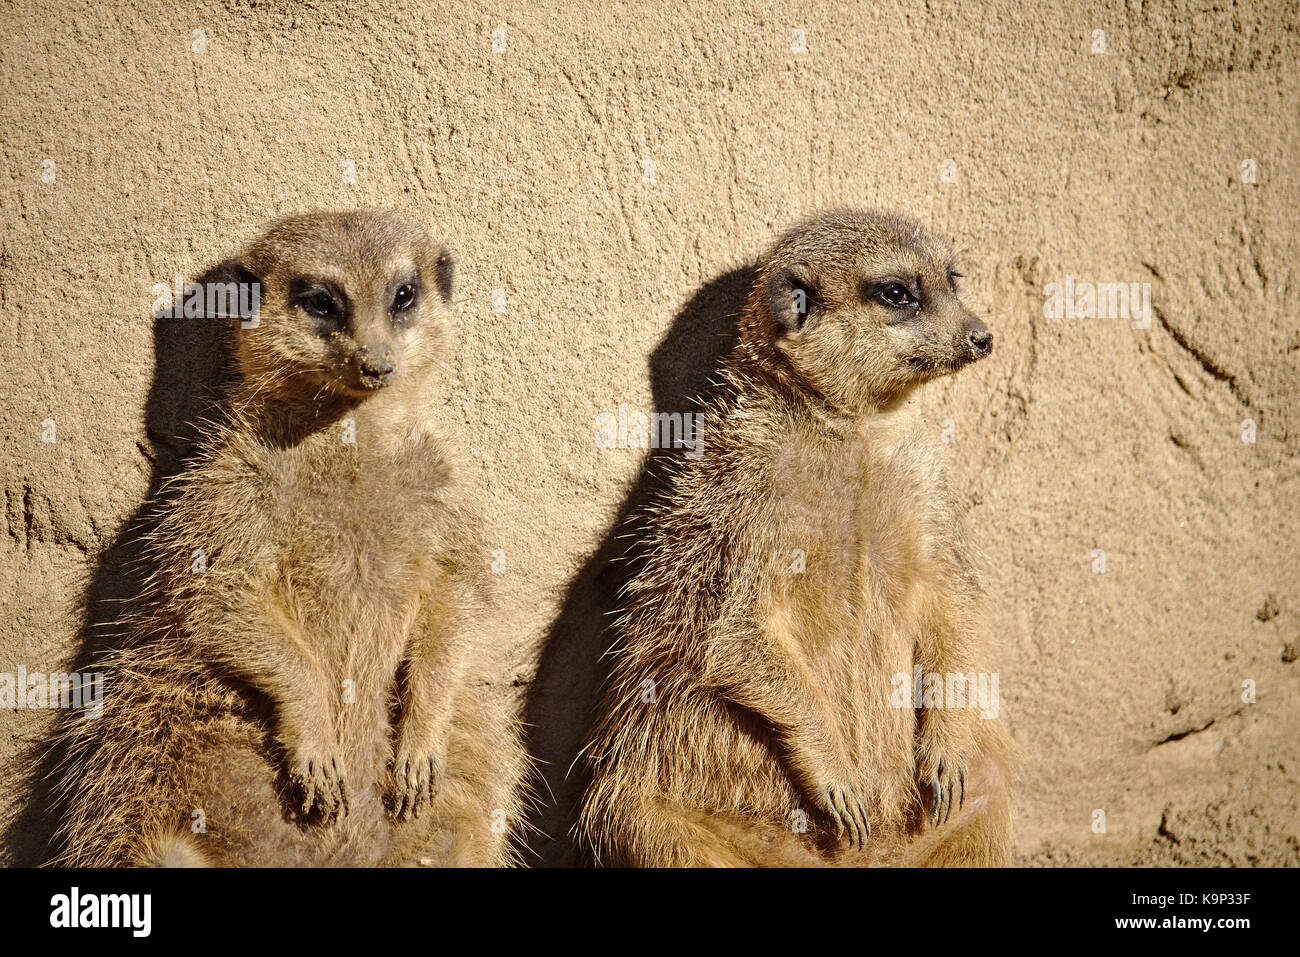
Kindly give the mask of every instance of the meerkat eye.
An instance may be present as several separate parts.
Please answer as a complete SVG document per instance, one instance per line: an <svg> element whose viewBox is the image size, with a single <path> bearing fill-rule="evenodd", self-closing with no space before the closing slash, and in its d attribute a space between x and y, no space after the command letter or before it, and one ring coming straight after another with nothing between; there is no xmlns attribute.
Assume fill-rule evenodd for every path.
<svg viewBox="0 0 1300 957"><path fill-rule="evenodd" d="M392 305L392 311L397 312L403 311L407 309L415 302L417 290L415 285L411 283L406 283L397 289Z"/></svg>
<svg viewBox="0 0 1300 957"><path fill-rule="evenodd" d="M901 308L917 304L917 300L905 287L897 283L889 283L880 287L877 292L878 298L887 305L893 308Z"/></svg>
<svg viewBox="0 0 1300 957"><path fill-rule="evenodd" d="M317 286L307 288L299 293L294 299L298 305L311 315L318 317L326 317L335 313L337 305L333 295L327 290Z"/></svg>
<svg viewBox="0 0 1300 957"><path fill-rule="evenodd" d="M332 311L334 304L333 298L328 293L320 292L309 298L307 302L309 309L317 314L324 315Z"/></svg>

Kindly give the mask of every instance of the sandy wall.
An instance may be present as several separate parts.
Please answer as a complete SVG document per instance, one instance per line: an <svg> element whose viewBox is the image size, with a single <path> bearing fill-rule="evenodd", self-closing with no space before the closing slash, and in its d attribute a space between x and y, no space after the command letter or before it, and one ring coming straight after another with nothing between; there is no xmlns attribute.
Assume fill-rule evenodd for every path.
<svg viewBox="0 0 1300 957"><path fill-rule="evenodd" d="M681 410L707 379L744 283L743 267L781 225L827 204L879 205L903 211L952 236L964 255L969 300L998 336L993 358L915 399L946 453L990 586L1003 715L1023 755L1015 841L1020 862L1295 864L1300 860L1300 472L1299 16L1293 4L1077 4L1029 12L1010 2L689 6L668 12L634 4L229 3L110 5L2 3L0 77L0 340L5 378L0 409L5 535L0 536L0 671L57 669L74 660L83 632L82 597L112 598L119 541L154 482L184 455L192 416L217 373L201 331L151 318L152 284L199 273L246 242L266 219L295 210L377 205L410 211L457 252L459 339L446 401L461 422L494 542L507 556L502 619L515 642L499 666L501 694L520 694L559 806L538 823L562 837L571 763L598 674L600 616L612 607L614 527L645 487L643 452L596 447L594 417L619 408ZM52 724L50 712L0 710L0 813L13 820L0 860L36 861L48 822L17 784ZM1150 284L1151 320L1044 317L1044 288L1073 280ZM542 860L566 861L566 842L542 840Z"/></svg>

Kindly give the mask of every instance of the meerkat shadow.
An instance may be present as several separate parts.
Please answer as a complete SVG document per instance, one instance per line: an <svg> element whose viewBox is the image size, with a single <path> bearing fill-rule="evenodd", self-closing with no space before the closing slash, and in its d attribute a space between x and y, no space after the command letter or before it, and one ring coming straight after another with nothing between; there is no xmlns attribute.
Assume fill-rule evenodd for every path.
<svg viewBox="0 0 1300 957"><path fill-rule="evenodd" d="M622 590L636 570L645 508L665 490L665 464L689 452L681 448L652 448L636 479L594 553L568 585L560 612L549 629L525 705L527 744L544 781L533 824L543 835L530 848L536 862L544 866L569 866L579 861L569 834L587 783L581 754L608 671L607 652L614 640L610 627L619 609ZM721 361L733 349L738 338L737 319L755 278L752 266L743 266L722 274L702 286L678 312L666 334L648 358L654 412L686 414L698 411L699 400L711 391ZM632 454L622 449L610 454Z"/></svg>
<svg viewBox="0 0 1300 957"><path fill-rule="evenodd" d="M97 659L121 637L120 624L140 595L148 570L139 560L141 538L150 530L159 502L166 501L168 480L181 473L196 450L200 422L219 420L219 399L233 378L234 321L203 314L177 318L158 310L152 314L155 366L143 413L147 442L137 442L139 451L149 462L150 473L145 498L122 523L110 544L95 556L78 602L77 648L71 672L81 675L83 689ZM55 787L58 775L77 772L60 765L64 756L56 746L39 739L26 747L17 764L27 770L19 783L16 809L0 827L0 843L17 866L38 866L51 860L59 850L55 845L58 806ZM209 269L193 281L203 285L229 281L233 264L226 261ZM60 713L59 721L95 720L78 708ZM111 676L106 675L100 687L109 705Z"/></svg>

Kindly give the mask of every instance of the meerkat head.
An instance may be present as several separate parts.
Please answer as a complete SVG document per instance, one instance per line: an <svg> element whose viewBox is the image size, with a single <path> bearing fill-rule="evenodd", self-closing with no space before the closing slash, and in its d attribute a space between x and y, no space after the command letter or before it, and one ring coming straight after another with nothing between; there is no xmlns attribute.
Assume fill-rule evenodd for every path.
<svg viewBox="0 0 1300 957"><path fill-rule="evenodd" d="M453 262L447 250L434 243L423 229L395 214L375 211L294 215L275 222L249 247L238 263L246 278L261 284L257 324L239 330L239 363L246 380L255 387L270 383L270 393L296 392L309 396L362 397L406 380L418 379L435 365L449 334Z"/></svg>
<svg viewBox="0 0 1300 957"><path fill-rule="evenodd" d="M759 264L757 281L746 309L741 335L782 353L796 372L820 393L852 409L894 405L919 383L956 371L992 352L992 333L958 300L956 259L950 245L903 218L882 213L846 210L825 214L795 226L780 237Z"/></svg>

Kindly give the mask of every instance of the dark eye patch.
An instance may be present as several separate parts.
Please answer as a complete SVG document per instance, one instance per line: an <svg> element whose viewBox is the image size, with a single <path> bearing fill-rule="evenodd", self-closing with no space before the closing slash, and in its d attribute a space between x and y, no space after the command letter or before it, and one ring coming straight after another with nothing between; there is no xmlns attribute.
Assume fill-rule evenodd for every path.
<svg viewBox="0 0 1300 957"><path fill-rule="evenodd" d="M290 302L329 328L336 328L342 325L347 313L347 301L345 296L330 283L306 277L301 277L292 281L290 285Z"/></svg>

